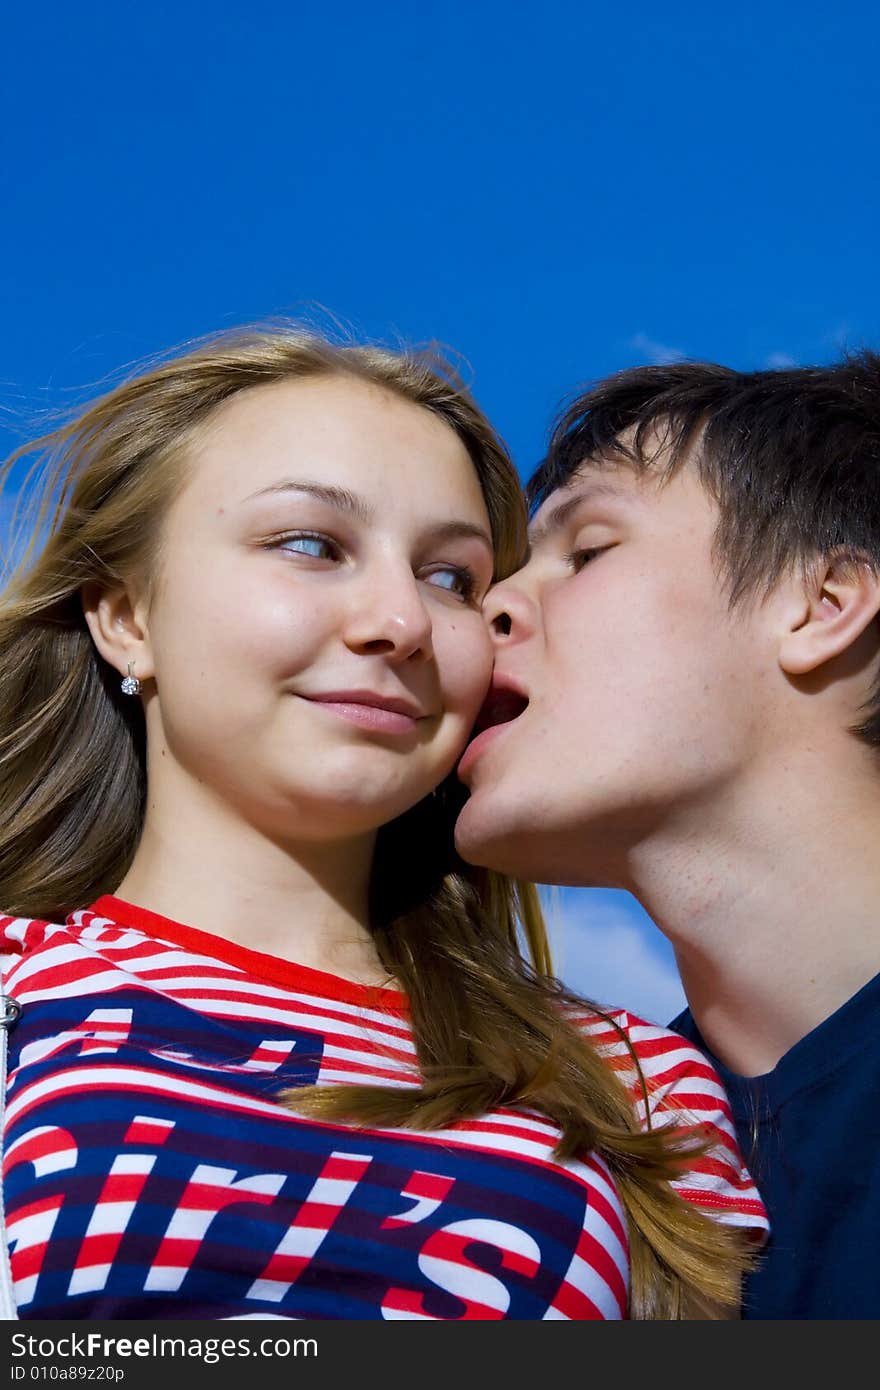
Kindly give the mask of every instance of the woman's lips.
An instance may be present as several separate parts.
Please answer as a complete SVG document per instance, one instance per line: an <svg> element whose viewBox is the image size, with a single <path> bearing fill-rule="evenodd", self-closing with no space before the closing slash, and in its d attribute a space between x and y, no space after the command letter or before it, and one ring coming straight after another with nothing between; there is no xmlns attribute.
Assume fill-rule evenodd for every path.
<svg viewBox="0 0 880 1390"><path fill-rule="evenodd" d="M388 705L360 700L351 696L327 697L321 696L313 697L303 696L308 700L333 715L359 727L381 733L401 735L412 732L417 726L420 716Z"/></svg>

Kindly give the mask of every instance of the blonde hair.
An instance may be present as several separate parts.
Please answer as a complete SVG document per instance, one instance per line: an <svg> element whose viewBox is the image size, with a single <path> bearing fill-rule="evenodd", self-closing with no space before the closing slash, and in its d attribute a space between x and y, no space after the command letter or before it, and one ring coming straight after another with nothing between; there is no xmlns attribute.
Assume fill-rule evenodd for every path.
<svg viewBox="0 0 880 1390"><path fill-rule="evenodd" d="M33 497L32 542L0 598L0 906L15 914L56 920L116 888L126 873L141 835L146 792L146 740L141 702L120 696L118 675L99 657L86 627L80 596L83 585L119 583L150 572L168 509L183 484L185 452L218 405L238 392L278 381L342 375L374 383L435 413L460 436L477 471L491 523L498 579L515 569L524 554L526 514L519 479L502 443L448 361L433 353L340 343L289 324L271 323L217 334L119 384L60 427L11 455L0 473L0 488L22 458L37 455L27 486ZM529 1104L561 1126L560 1158L597 1149L611 1167L626 1207L631 1235L633 1316L680 1317L685 1287L718 1302L735 1303L746 1258L742 1238L679 1199L668 1182L696 1147L669 1133L641 1131L630 1096L618 1076L566 1016L568 1006L582 1004L553 978L546 935L535 888L465 865L455 854L451 832L464 791L451 777L439 792L379 831L372 880L372 925L380 958L408 995L422 1083L418 1089L344 1086L296 1091L283 1098L293 1108L362 1123L434 1129L506 1105Z"/></svg>

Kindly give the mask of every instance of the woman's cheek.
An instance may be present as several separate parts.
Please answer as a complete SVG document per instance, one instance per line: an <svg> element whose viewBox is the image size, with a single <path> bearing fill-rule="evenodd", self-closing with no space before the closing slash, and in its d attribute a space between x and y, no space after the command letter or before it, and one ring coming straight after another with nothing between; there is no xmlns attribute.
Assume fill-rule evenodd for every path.
<svg viewBox="0 0 880 1390"><path fill-rule="evenodd" d="M488 690L491 679L493 663L493 652L490 634L480 614L474 613L452 626L445 638L442 656L438 653L441 662L440 671L446 706L462 715L469 725L475 720Z"/></svg>

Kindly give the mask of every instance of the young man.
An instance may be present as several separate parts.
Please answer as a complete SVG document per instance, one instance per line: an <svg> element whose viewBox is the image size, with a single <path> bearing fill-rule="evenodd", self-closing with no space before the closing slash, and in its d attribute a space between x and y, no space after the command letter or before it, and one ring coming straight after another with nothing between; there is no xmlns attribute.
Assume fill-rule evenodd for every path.
<svg viewBox="0 0 880 1390"><path fill-rule="evenodd" d="M559 424L529 492L536 510L529 563L491 593L487 607L496 642L496 675L479 732L459 765L470 794L457 826L457 845L466 859L543 882L621 887L636 895L673 944L690 1009L672 1024L712 1054L730 1092L741 1145L771 1214L771 1242L745 1293L744 1316L759 1318L874 1318L880 1316L880 539L880 357L865 352L829 367L741 374L715 365L685 364L623 371L578 399Z"/></svg>

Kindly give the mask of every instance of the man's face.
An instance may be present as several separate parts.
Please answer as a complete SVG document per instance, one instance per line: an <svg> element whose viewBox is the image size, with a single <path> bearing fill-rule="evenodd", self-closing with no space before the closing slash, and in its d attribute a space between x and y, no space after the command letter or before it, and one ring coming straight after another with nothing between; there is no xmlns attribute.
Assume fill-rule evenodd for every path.
<svg viewBox="0 0 880 1390"><path fill-rule="evenodd" d="M476 735L459 763L459 775L471 792L455 831L458 849L467 860L544 882L625 885L632 852L658 829L684 835L727 795L773 732L771 684L780 677L772 655L772 629L758 605L732 611L712 554L718 508L687 463L664 485L621 464L588 464L544 502L534 521L531 555L525 567L492 591L486 604L496 643L496 676L483 720L505 720Z"/></svg>

